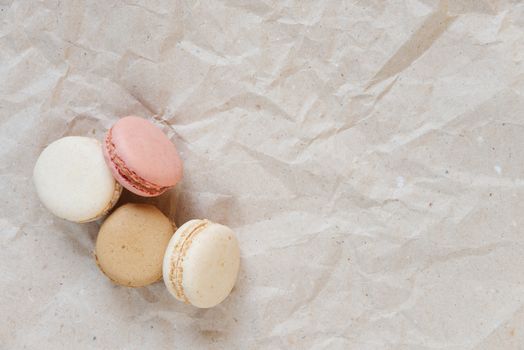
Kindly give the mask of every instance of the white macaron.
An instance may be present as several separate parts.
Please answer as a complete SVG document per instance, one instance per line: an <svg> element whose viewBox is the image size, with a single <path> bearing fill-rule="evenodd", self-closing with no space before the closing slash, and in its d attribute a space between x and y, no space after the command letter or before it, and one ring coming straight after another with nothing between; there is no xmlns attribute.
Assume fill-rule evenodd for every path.
<svg viewBox="0 0 524 350"><path fill-rule="evenodd" d="M55 141L46 147L40 155L34 168L33 178L37 193L44 206L58 217L75 222L85 222L92 221L106 214L118 201L122 188L115 180L105 162L101 145L96 139L76 136L68 136Z"/></svg>
<svg viewBox="0 0 524 350"><path fill-rule="evenodd" d="M168 290L176 299L200 308L210 308L220 303L229 295L235 284L239 270L240 258L240 252L238 242L233 231L225 226L205 220L191 220L180 227L172 237L166 249L163 262L163 278Z"/></svg>

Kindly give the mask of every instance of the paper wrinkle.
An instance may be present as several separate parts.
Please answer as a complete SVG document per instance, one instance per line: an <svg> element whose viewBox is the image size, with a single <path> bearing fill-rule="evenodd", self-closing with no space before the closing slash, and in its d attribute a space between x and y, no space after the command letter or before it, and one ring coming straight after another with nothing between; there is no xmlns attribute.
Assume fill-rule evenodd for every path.
<svg viewBox="0 0 524 350"><path fill-rule="evenodd" d="M419 29L408 38L408 39L394 54L376 74L372 79L372 82L367 86L369 87L401 72L411 65L415 60L426 52L431 46L444 32L454 21L457 17L451 17L447 14L446 1L443 1L435 13L431 14L422 24Z"/></svg>
<svg viewBox="0 0 524 350"><path fill-rule="evenodd" d="M0 203L0 316L0 343L7 348L95 349L99 348L342 349L519 349L524 343L523 271L524 181L524 128L523 4L513 1L423 1L391 2L333 1L270 3L233 0L193 1L45 1L0 1L0 140L0 189L5 197ZM79 135L101 139L117 118L132 114L150 118L176 145L184 162L184 181L158 198L146 199L125 192L119 202L146 202L155 204L179 226L190 219L205 218L228 225L237 233L242 252L239 278L231 296L214 309L199 310L173 300L161 282L145 288L129 289L115 286L98 271L92 255L101 221L80 225L54 218L39 202L32 184L32 169L41 150L62 136Z"/></svg>

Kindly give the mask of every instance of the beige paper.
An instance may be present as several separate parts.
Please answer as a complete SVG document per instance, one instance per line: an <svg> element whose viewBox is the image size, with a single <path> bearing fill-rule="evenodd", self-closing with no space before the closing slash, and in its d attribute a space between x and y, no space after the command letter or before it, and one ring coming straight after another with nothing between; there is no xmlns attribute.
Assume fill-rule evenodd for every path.
<svg viewBox="0 0 524 350"><path fill-rule="evenodd" d="M523 349L524 339L524 4L520 1L413 0L399 1L320 1L66 0L59 1L1 0L0 7L0 215L0 349L426 349ZM191 218L206 218L229 225L238 233L242 254L241 274L232 295L215 309L201 310L174 301L161 282L146 288L128 289L112 285L98 270L91 254L100 222L80 225L54 218L37 200L31 177L33 165L44 146L65 135L86 135L100 139L117 118L131 114L151 118L176 144L185 163L185 179L175 190L152 201L180 225ZM140 200L128 193L122 201Z"/></svg>

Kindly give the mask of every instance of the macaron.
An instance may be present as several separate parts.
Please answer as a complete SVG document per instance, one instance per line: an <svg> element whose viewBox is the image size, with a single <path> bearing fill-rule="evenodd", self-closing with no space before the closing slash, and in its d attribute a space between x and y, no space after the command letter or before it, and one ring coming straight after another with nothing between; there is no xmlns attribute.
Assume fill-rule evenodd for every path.
<svg viewBox="0 0 524 350"><path fill-rule="evenodd" d="M236 281L239 269L240 257L239 245L234 233L230 228L207 220L191 220L180 227L175 233L168 244L163 261L163 279L168 290L176 299L200 308L208 308L218 305L229 295Z"/></svg>
<svg viewBox="0 0 524 350"><path fill-rule="evenodd" d="M95 256L97 264L101 270L110 280L119 285L131 287L139 287L151 284L159 280L162 276L162 266L164 253L175 228L169 219L155 206L147 204L133 204L129 203L120 207L107 217L101 227L96 241Z"/></svg>
<svg viewBox="0 0 524 350"><path fill-rule="evenodd" d="M121 119L113 125L106 135L104 151L106 161L118 182L128 190L140 196L151 197L160 195L180 181L183 173L182 164L175 146L163 132L146 119L133 116L129 116Z"/></svg>
<svg viewBox="0 0 524 350"><path fill-rule="evenodd" d="M101 144L95 139L86 137L70 136L55 141L46 147L40 155L34 167L33 178L37 193L44 206L56 216L68 220L81 223L95 220L106 214L114 205L118 201L122 188L115 180L104 159L102 148Z"/></svg>

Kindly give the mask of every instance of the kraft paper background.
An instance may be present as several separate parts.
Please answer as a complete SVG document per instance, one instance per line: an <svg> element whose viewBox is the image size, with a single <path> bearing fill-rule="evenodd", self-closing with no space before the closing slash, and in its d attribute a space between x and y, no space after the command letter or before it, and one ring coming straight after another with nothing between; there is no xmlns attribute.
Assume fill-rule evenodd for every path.
<svg viewBox="0 0 524 350"><path fill-rule="evenodd" d="M337 1L143 0L0 1L0 349L306 349L491 350L524 349L524 2L472 0ZM191 218L207 218L231 226L239 237L242 254L241 273L232 295L222 304L210 310L196 309L173 300L161 282L138 290L115 286L99 272L91 255L100 222L81 225L54 218L39 202L32 183L32 169L41 150L55 139L68 135L84 135L102 139L108 128L120 117L132 114L147 117L164 130L177 146L185 163L185 179L174 190L152 201L180 225ZM121 202L141 200L126 193Z"/></svg>

